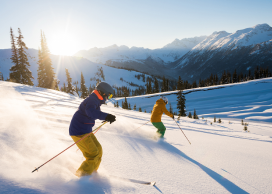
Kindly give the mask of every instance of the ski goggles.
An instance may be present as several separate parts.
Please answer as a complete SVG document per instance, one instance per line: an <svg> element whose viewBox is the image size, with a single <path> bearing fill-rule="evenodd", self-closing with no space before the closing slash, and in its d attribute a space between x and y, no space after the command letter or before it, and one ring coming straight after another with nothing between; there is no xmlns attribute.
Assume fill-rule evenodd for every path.
<svg viewBox="0 0 272 194"><path fill-rule="evenodd" d="M110 100L113 96L113 94L110 94L107 96L108 100Z"/></svg>

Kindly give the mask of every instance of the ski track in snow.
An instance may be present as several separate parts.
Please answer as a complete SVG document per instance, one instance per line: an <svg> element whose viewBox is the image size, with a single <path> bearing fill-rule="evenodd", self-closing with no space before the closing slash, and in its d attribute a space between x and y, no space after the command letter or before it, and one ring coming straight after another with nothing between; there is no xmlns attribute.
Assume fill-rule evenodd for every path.
<svg viewBox="0 0 272 194"><path fill-rule="evenodd" d="M272 116L270 92L259 93L260 89L271 89L271 78L264 81L270 81L270 85L258 83L257 88L250 82L223 89L191 93L186 96L189 106L194 105L197 111L202 108L204 119L195 120L183 117L178 123L192 144L190 145L174 121L165 115L161 118L167 129L164 140L159 140L155 135L156 130L149 121L151 113L143 113L115 108L110 103L101 107L102 111L114 114L118 117L115 123L105 125L95 134L103 147L103 159L97 174L79 179L73 174L84 159L81 152L74 146L33 173L31 171L74 143L68 133L69 124L73 114L82 100L73 96L57 91L0 81L0 150L1 156L0 165L3 169L0 173L0 193L7 193L131 193L182 193L225 193L270 193L272 187L270 182L272 174L271 154L272 142L271 125L267 117ZM240 119L233 119L230 115L242 112L256 118L259 114L262 117L260 121L247 119L249 132L244 132ZM226 93L230 96L236 94L243 87L251 87L251 92L241 93L234 103L234 99L225 100L223 104L214 100ZM112 179L109 175L146 181L156 181L156 186L149 186ZM143 102L152 107L157 98L134 98L135 103L139 104ZM214 114L219 115L221 114L227 116L221 118L223 123L212 123ZM168 98L174 103L174 95ZM209 101L208 96L214 96L213 100ZM214 106L210 109L204 109L210 105ZM102 123L97 121L95 128Z"/></svg>

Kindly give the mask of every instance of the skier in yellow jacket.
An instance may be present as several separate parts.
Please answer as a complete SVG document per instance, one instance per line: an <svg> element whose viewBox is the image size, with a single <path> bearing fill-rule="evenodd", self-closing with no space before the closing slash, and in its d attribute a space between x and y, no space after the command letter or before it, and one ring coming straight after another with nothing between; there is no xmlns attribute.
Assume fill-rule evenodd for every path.
<svg viewBox="0 0 272 194"><path fill-rule="evenodd" d="M161 98L156 101L156 103L153 108L151 116L151 120L150 120L154 126L158 129L157 132L161 138L163 138L165 133L166 128L162 122L161 121L162 114L164 113L168 116L174 119L174 115L169 112L166 108L166 104L168 104L168 99L166 97L162 96Z"/></svg>

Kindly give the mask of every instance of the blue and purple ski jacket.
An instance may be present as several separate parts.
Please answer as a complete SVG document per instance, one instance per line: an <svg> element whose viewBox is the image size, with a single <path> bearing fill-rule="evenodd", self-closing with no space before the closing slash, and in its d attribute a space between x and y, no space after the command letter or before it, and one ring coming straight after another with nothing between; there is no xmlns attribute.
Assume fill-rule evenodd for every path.
<svg viewBox="0 0 272 194"><path fill-rule="evenodd" d="M95 122L96 119L105 120L107 113L105 113L100 110L100 106L105 103L105 102L99 93L95 90L94 91L94 92L87 97L80 105L78 109L73 116L73 117L70 124L69 131L70 136L76 136L81 135L92 132L92 127L94 126Z"/></svg>

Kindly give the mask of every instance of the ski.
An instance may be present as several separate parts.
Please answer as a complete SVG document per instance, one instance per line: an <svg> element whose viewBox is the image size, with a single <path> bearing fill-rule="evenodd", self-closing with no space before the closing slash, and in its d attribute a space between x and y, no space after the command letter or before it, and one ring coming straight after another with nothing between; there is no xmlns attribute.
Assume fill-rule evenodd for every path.
<svg viewBox="0 0 272 194"><path fill-rule="evenodd" d="M110 177L121 180L129 182L141 184L154 186L156 183L155 181L150 182L148 181L144 181L132 179L119 177L111 175Z"/></svg>

